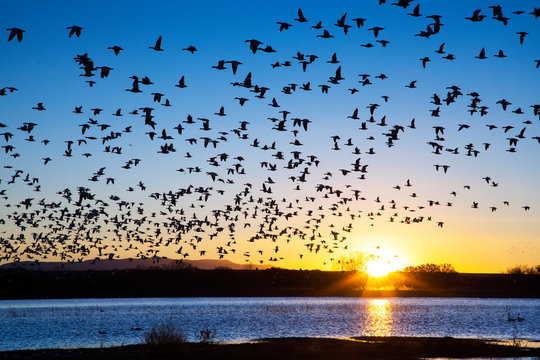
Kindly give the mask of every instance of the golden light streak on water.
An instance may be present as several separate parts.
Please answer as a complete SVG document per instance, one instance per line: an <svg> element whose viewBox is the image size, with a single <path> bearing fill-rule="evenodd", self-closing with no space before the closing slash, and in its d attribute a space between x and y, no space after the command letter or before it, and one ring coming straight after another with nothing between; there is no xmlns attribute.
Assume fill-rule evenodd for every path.
<svg viewBox="0 0 540 360"><path fill-rule="evenodd" d="M391 310L391 304L388 300L382 299L372 299L366 304L367 316L365 319L363 330L364 335L377 336L391 336L394 332L394 321Z"/></svg>

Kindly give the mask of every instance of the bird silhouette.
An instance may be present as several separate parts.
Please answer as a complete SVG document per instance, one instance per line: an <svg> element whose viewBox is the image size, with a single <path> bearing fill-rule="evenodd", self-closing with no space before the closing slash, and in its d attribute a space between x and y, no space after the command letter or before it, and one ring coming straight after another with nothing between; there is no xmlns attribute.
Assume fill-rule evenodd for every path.
<svg viewBox="0 0 540 360"><path fill-rule="evenodd" d="M298 18L293 19L301 23L309 21L304 17L304 16L302 11L299 7L297 14L298 14Z"/></svg>
<svg viewBox="0 0 540 360"><path fill-rule="evenodd" d="M187 51L193 54L197 51L199 50L195 47L196 46L190 45L187 47L182 49L182 50Z"/></svg>
<svg viewBox="0 0 540 360"><path fill-rule="evenodd" d="M478 56L475 56L475 58L480 59L485 59L488 57L485 54L485 48L482 48Z"/></svg>
<svg viewBox="0 0 540 360"><path fill-rule="evenodd" d="M10 31L10 33L8 37L8 41L10 41L14 38L16 37L19 43L20 42L21 42L23 38L23 33L26 31L18 28L8 28L7 31Z"/></svg>
<svg viewBox="0 0 540 360"><path fill-rule="evenodd" d="M125 50L119 46L116 45L114 46L106 48L109 49L113 50L117 57L120 52L120 51Z"/></svg>
<svg viewBox="0 0 540 360"><path fill-rule="evenodd" d="M70 27L65 28L70 30L68 37L71 38L74 34L76 37L80 37L81 33L81 32L83 29L83 27L77 26L68 26Z"/></svg>
<svg viewBox="0 0 540 360"><path fill-rule="evenodd" d="M280 25L279 32L280 30L280 32L284 30L288 30L292 25L288 23L284 22L278 22L276 23Z"/></svg>
<svg viewBox="0 0 540 360"><path fill-rule="evenodd" d="M153 46L148 47L156 51L163 51L162 47L161 49L162 36L160 35L156 41L155 45Z"/></svg>
<svg viewBox="0 0 540 360"><path fill-rule="evenodd" d="M259 48L259 45L263 44L262 43L261 41L254 39L250 39L252 40L245 40L245 42L249 42L250 50L251 50L253 54L255 54Z"/></svg>

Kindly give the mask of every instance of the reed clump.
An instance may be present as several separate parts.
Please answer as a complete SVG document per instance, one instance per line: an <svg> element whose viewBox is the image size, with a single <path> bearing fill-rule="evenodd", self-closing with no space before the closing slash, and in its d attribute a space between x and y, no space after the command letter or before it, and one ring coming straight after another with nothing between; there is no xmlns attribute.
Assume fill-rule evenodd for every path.
<svg viewBox="0 0 540 360"><path fill-rule="evenodd" d="M173 324L169 322L164 324L154 325L149 331L144 334L143 340L145 344L150 346L154 348L165 349L177 347L187 342L187 338L182 328Z"/></svg>

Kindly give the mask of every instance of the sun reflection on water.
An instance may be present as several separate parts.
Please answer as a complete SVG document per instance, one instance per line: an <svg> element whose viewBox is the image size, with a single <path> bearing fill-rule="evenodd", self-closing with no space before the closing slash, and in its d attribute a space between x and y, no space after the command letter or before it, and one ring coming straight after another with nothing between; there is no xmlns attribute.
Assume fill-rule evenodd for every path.
<svg viewBox="0 0 540 360"><path fill-rule="evenodd" d="M376 336L391 336L394 332L394 321L391 309L391 304L389 300L381 299L374 299L365 304L367 315L364 319L364 325L362 331L363 335Z"/></svg>

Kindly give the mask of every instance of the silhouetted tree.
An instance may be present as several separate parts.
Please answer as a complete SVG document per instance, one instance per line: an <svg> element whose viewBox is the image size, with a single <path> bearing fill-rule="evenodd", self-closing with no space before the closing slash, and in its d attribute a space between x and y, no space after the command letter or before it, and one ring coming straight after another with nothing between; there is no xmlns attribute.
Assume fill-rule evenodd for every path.
<svg viewBox="0 0 540 360"><path fill-rule="evenodd" d="M177 260L177 261L166 266L161 267L160 269L167 270L192 270L196 269L193 265L187 262L181 260Z"/></svg>
<svg viewBox="0 0 540 360"><path fill-rule="evenodd" d="M447 263L439 264L425 263L427 264L423 264L415 266L409 266L402 269L402 272L417 273L458 273L452 265Z"/></svg>
<svg viewBox="0 0 540 360"><path fill-rule="evenodd" d="M373 259L373 255L368 254L358 251L345 254L341 255L333 264L332 269L338 271L355 271L363 273L366 272L367 266L369 261Z"/></svg>
<svg viewBox="0 0 540 360"><path fill-rule="evenodd" d="M507 269L505 273L516 275L540 275L540 264L534 266L520 265L516 265Z"/></svg>

